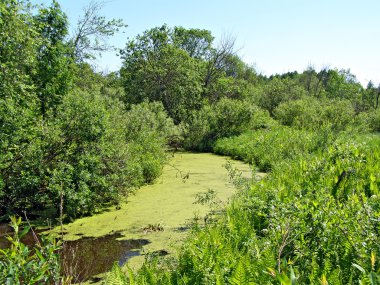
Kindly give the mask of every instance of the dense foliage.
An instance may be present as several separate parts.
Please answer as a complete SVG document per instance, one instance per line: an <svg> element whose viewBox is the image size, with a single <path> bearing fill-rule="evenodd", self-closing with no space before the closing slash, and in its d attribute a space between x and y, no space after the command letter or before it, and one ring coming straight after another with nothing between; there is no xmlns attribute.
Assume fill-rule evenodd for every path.
<svg viewBox="0 0 380 285"><path fill-rule="evenodd" d="M247 132L237 137L219 139L214 147L214 152L220 154L227 155L233 158L243 160L249 163L261 171L268 172L280 161L291 161L295 159L303 157L323 147L326 143L326 134L321 134L313 133L306 131L279 126L269 129L264 129L251 132Z"/></svg>
<svg viewBox="0 0 380 285"><path fill-rule="evenodd" d="M184 143L184 147L187 149L205 151L211 150L215 142L220 138L228 137L241 134L246 131L258 129L267 127L275 123L271 119L266 111L261 109L255 105L239 100L224 98L212 105L204 105L202 109L193 111L189 120L187 121L184 133L185 138Z"/></svg>
<svg viewBox="0 0 380 285"><path fill-rule="evenodd" d="M119 78L114 75L103 76L95 73L90 67L74 56L76 52L72 42L67 36L68 23L57 2L53 1L50 7L39 6L32 8L27 2L10 0L0 2L1 14L1 34L2 38L0 106L1 141L0 172L0 219L7 219L12 214L26 212L33 216L48 215L57 215L58 205L63 204L63 212L69 218L91 213L103 205L119 203L123 196L135 188L145 183L150 183L160 174L161 168L166 159L165 147L170 138L176 134L174 124L160 103L144 103L140 106L126 107L120 100L123 92L120 88Z"/></svg>
<svg viewBox="0 0 380 285"><path fill-rule="evenodd" d="M141 268L138 275L132 276L123 284L189 284L320 284L377 284L380 278L378 257L379 225L378 221L380 213L378 205L380 138L372 135L351 138L343 136L325 145L310 147L310 140L306 139L294 146L293 155L269 155L266 159L272 163L271 173L260 181L252 181L251 185L241 184L240 192L217 222L196 228L182 248L176 265L159 262L149 262ZM220 152L226 149L226 153L238 155L248 161L257 150L262 155L264 144L252 142L243 135L230 140L235 146L240 144L241 148L231 148L224 142L218 146ZM294 140L290 135L291 129L275 130L277 140L287 143ZM262 130L250 134L251 139L262 137Z"/></svg>
<svg viewBox="0 0 380 285"><path fill-rule="evenodd" d="M0 220L9 220L11 215L26 212L33 217L56 217L61 206L63 215L69 219L96 212L99 208L118 203L128 194L145 183L151 183L160 175L168 147L200 151L210 151L246 161L258 170L267 172L265 179L236 184L240 191L216 222L195 227L176 260L165 263L161 260L147 261L137 274L131 272L127 278L116 265L110 278L129 284L379 284L379 173L380 89L371 82L364 88L348 70L307 68L303 73L293 72L264 77L243 62L235 53L233 39L227 38L216 44L211 33L206 30L163 26L150 29L130 40L121 52L123 63L121 71L105 75L95 72L86 61L108 47L104 40L125 25L119 20L107 20L99 15L99 5L92 4L78 23L74 35L69 35L67 18L56 0L48 7L40 5L32 6L28 1L2 0L0 7ZM28 280L30 284L37 283L60 282L54 243L30 252L15 236L10 250L0 252L0 269L9 284ZM17 232L18 222L13 221Z"/></svg>

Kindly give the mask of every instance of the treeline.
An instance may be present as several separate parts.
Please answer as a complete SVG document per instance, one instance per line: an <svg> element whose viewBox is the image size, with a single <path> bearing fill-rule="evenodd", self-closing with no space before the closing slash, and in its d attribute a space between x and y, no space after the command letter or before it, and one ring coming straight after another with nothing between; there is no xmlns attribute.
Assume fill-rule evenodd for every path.
<svg viewBox="0 0 380 285"><path fill-rule="evenodd" d="M147 100L153 102L159 101L177 125L181 126L183 146L187 149L205 151L211 150L217 139L239 134L245 131L268 127L274 124L280 124L300 129L315 130L323 127L338 132L354 128L361 131L379 131L379 118L378 103L380 95L380 89L371 82L364 88L349 70L325 69L318 71L309 66L303 73L294 72L266 77L256 73L254 68L244 63L235 53L233 39L227 38L217 44L209 31L196 29L172 28L164 25L146 31L128 42L126 48L122 50L123 66L120 71L120 80L125 90L123 101L127 104L135 104Z"/></svg>

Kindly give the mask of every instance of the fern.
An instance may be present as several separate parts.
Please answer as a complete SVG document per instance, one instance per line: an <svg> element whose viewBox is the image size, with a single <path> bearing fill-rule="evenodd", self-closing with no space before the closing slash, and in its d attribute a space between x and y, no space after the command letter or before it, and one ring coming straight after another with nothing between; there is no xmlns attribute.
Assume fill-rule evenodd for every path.
<svg viewBox="0 0 380 285"><path fill-rule="evenodd" d="M135 284L132 278L129 283L128 280L125 274L117 263L115 263L112 268L112 270L108 273L105 282L102 284L113 285L133 285Z"/></svg>
<svg viewBox="0 0 380 285"><path fill-rule="evenodd" d="M229 284L234 285L252 285L256 284L252 281L248 271L247 270L242 260L239 260L239 261L235 270L232 276L229 280Z"/></svg>

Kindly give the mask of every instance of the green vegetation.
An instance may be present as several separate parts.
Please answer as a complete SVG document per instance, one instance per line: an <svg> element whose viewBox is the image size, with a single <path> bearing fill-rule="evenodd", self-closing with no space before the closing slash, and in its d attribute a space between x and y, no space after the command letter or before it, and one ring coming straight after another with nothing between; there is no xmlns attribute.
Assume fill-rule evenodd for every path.
<svg viewBox="0 0 380 285"><path fill-rule="evenodd" d="M254 104L250 104L241 100L235 100L224 98L212 105L204 105L201 110L192 112L191 117L188 121L186 127L184 143L184 147L189 150L210 151L218 139L231 136L238 135L246 131L264 128L274 123L267 112L261 109Z"/></svg>
<svg viewBox="0 0 380 285"><path fill-rule="evenodd" d="M74 227L81 218L98 213L112 206L125 207L137 217L157 202L154 194L139 197L147 188L136 190L145 184L158 183L170 150L210 151L246 161L254 168L268 173L264 179L247 184L236 181L238 193L218 216L202 226L196 225L177 256L171 259L159 258L146 260L141 269L124 276L116 265L110 278L126 284L379 284L379 206L380 112L379 106L380 90L371 82L364 88L348 70L324 69L318 71L310 67L301 73L291 72L265 77L243 62L234 51L234 41L228 37L217 44L209 30L162 26L150 29L130 40L120 53L123 62L119 73L99 74L85 61L110 48L105 40L125 26L119 19L107 20L99 14L101 5L94 3L87 7L73 34L69 34L67 18L56 0L49 6L32 6L28 1L2 0L0 7L0 221L9 221L11 216L25 214L34 219L44 218L74 221L69 227ZM18 221L12 220L17 234L10 249L0 252L0 268L11 284L26 282L32 284L60 282L55 242L31 251L17 237ZM197 196L200 203L213 202L214 191ZM147 229L162 229L160 221L143 220ZM129 230L133 225L125 224L110 230ZM184 207L185 197L179 196L175 206ZM139 206L124 206L127 196ZM163 193L174 198L173 189L163 189ZM195 185L183 184L191 188L191 200ZM178 173L184 179L193 174ZM104 217L115 217L105 210ZM159 230L157 236L168 237ZM193 153L185 156L191 162ZM230 167L231 176L237 173Z"/></svg>
<svg viewBox="0 0 380 285"><path fill-rule="evenodd" d="M229 206L224 216L216 223L197 230L186 241L175 265L158 261L146 263L134 277L136 284L224 284L317 284L323 280L331 284L366 284L372 280L378 280L378 219L380 215L378 205L380 137L374 135L350 137L343 135L321 148L307 148L304 141L294 145L292 153L278 152L266 157L264 161L271 161L271 172L266 178L247 187L242 187L238 195ZM252 159L252 153L263 154L271 150L265 150L264 145L248 139L246 134L238 137L223 141L218 146L220 152L225 148L227 153L234 153L248 160ZM294 138L289 135L289 129L274 132L284 144L289 146ZM262 137L262 130L249 134L250 138ZM123 284L135 284L130 280ZM241 147L229 148L230 144Z"/></svg>
<svg viewBox="0 0 380 285"><path fill-rule="evenodd" d="M213 149L216 153L230 156L234 158L243 160L251 164L260 170L266 172L277 166L280 161L286 161L291 162L292 160L306 156L319 148L323 148L326 141L325 136L320 135L303 130L299 130L280 126L269 129L264 129L251 132L247 132L237 137L219 139Z"/></svg>
<svg viewBox="0 0 380 285"><path fill-rule="evenodd" d="M60 244L55 243L55 241L51 239L47 240L43 238L40 242L36 236L38 245L31 250L19 240L29 231L30 227L25 227L21 232L20 228L21 220L20 218L11 217L11 225L14 230L14 236L6 237L11 244L10 248L4 250L0 249L0 280L1 284L10 284L14 285L29 284L66 284L66 280L69 283L69 279L65 280L59 277L60 275L60 264L59 259L56 253L60 248Z"/></svg>
<svg viewBox="0 0 380 285"><path fill-rule="evenodd" d="M36 217L48 215L52 218L58 214L59 205L63 204L63 214L69 219L93 213L104 205L119 203L125 194L146 183L150 183L160 174L162 166L166 160L165 147L171 136L175 135L176 129L160 103L145 103L127 108L119 99L121 91L119 87L118 78L112 75L104 76L94 73L91 68L73 55L78 52L67 37L67 21L57 2L53 1L52 5L47 8L41 6L33 10L27 3L16 1L3 1L0 5L2 13L1 30L5 37L2 41L1 104L0 119L2 128L1 132L0 183L0 220L6 220L12 214L22 214L25 210L31 216ZM94 30L100 22L94 21ZM117 20L115 26L120 24Z"/></svg>

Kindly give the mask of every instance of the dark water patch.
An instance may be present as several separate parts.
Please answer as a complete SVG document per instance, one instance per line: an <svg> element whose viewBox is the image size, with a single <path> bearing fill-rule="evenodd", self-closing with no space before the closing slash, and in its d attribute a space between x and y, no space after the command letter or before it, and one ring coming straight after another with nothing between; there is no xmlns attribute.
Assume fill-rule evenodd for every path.
<svg viewBox="0 0 380 285"><path fill-rule="evenodd" d="M62 274L73 277L72 281L77 283L89 280L93 278L98 278L93 276L109 271L114 263L117 262L122 265L132 257L140 255L140 249L150 241L143 239L117 240L123 237L119 232L97 238L84 237L75 241L64 241L63 248L60 253L62 264ZM4 224L0 224L0 248L3 249L9 248L10 244L6 237L13 235L13 229L8 225ZM22 242L32 248L36 243L36 237L31 230L22 238ZM34 232L38 235L38 232Z"/></svg>
<svg viewBox="0 0 380 285"><path fill-rule="evenodd" d="M160 250L154 251L150 254L153 256L165 256L169 254L170 253L166 250L162 249Z"/></svg>
<svg viewBox="0 0 380 285"><path fill-rule="evenodd" d="M93 276L110 270L115 261L122 265L130 258L140 254L136 250L149 243L149 241L144 239L118 240L117 239L122 237L122 235L118 233L110 235L104 236L97 238L90 238L86 237L75 241L69 241L65 242L61 256L62 256L62 266L64 274L74 277L74 282L80 282L88 280Z"/></svg>
<svg viewBox="0 0 380 285"><path fill-rule="evenodd" d="M89 279L89 284L93 284L101 282L103 279L104 278L98 277L91 277L93 278Z"/></svg>

